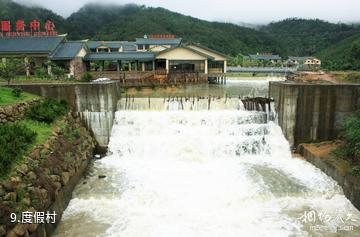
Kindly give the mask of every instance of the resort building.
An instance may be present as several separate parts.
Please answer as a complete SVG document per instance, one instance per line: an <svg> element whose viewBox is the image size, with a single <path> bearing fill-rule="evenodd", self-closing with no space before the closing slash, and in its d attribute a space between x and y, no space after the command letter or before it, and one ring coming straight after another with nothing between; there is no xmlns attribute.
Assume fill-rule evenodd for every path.
<svg viewBox="0 0 360 237"><path fill-rule="evenodd" d="M157 75L169 75L179 73L191 73L203 76L208 76L211 74L222 74L226 73L227 63L227 57L223 54L199 44L193 43L184 43L183 40L172 35L146 35L142 38L136 38L135 41L91 41L87 40L77 41L68 41L65 34L60 36L24 37L0 37L0 56L5 62L8 57L22 58L28 75L32 73L32 68L37 67L47 67L50 74L51 72L51 65L55 64L64 68L68 76L73 78L80 79L84 72L89 72L96 77L108 77L112 79L120 79L125 74L132 74L138 76L141 72L153 74L155 79Z"/></svg>
<svg viewBox="0 0 360 237"><path fill-rule="evenodd" d="M274 55L270 53L256 53L258 54L254 54L246 56L245 55L245 60L261 62L265 64L273 64L280 63L282 62L282 58L278 55Z"/></svg>
<svg viewBox="0 0 360 237"><path fill-rule="evenodd" d="M289 56L289 57L286 63L288 67L298 67L299 69L308 70L316 70L320 69L321 65L321 60L317 58L310 56L301 57L297 57Z"/></svg>

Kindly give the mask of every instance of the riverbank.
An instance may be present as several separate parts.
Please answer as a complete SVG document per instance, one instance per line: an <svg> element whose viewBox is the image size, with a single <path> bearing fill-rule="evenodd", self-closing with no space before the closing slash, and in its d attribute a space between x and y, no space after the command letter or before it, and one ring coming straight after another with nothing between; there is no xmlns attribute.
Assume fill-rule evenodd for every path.
<svg viewBox="0 0 360 237"><path fill-rule="evenodd" d="M72 190L82 177L84 172L93 156L92 152L95 146L95 142L90 133L83 126L79 118L69 113L57 123L48 139L41 144L37 145L25 155L22 161L15 165L8 177L0 181L0 236L50 236L57 224L60 220L63 212L72 196ZM45 223L37 222L34 216L37 212L44 213L56 213L56 218L54 222ZM30 212L29 224L24 224L22 218L25 212ZM12 213L16 214L16 221L12 222L11 217Z"/></svg>
<svg viewBox="0 0 360 237"><path fill-rule="evenodd" d="M301 83L307 83L328 84L326 83L335 84L360 84L360 72L356 71L326 71L308 72L304 72L300 71L295 74L288 76L288 80L291 81Z"/></svg>
<svg viewBox="0 0 360 237"><path fill-rule="evenodd" d="M0 106L0 212L0 236L16 237L21 236L50 236L56 226L72 195L72 190L82 177L84 172L93 156L93 152L96 142L92 135L84 126L80 118L72 112L66 114L66 105L52 100L44 100L40 97L32 94L18 96L11 93L7 97L15 103ZM55 213L54 221L45 220L44 213ZM35 218L42 213L42 221ZM12 91L8 88L0 88L7 92Z"/></svg>
<svg viewBox="0 0 360 237"><path fill-rule="evenodd" d="M347 160L336 157L333 153L334 149L336 149L342 143L338 141L326 141L326 142L306 144L300 144L298 150L301 155L309 162L321 170L326 174L335 180L342 188L345 195L352 203L360 211L360 176L358 173L354 172L356 165L351 162Z"/></svg>

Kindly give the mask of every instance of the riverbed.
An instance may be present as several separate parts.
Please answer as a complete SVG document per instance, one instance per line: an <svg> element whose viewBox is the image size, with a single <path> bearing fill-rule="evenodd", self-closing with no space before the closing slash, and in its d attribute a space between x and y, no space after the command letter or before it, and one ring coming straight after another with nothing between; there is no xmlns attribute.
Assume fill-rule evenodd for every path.
<svg viewBox="0 0 360 237"><path fill-rule="evenodd" d="M195 85L181 88L134 91L127 91L137 97L156 97L158 105L149 110L139 109L119 109L116 113L108 149L108 155L102 159L95 161L88 176L76 187L73 197L58 227L54 236L124 236L129 237L190 236L275 236L360 236L359 224L360 214L346 198L337 183L318 169L306 161L292 157L288 144L276 122L276 116L270 112L245 111L240 100L220 100L209 110L205 103L190 100L186 106L179 107L176 101L165 98L177 96L224 96L228 97L249 96L267 96L268 80L282 80L282 78L265 78L261 80L228 80L226 85Z"/></svg>

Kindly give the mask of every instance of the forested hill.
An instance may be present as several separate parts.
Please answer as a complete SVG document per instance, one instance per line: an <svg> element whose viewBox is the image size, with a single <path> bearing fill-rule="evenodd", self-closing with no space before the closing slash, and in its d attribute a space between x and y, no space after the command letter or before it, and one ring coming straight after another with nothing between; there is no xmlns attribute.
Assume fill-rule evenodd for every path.
<svg viewBox="0 0 360 237"><path fill-rule="evenodd" d="M273 38L279 42L283 53L287 55L295 55L302 56L313 55L343 40L360 32L360 27L351 25L341 24L334 24L317 19L313 20L298 19L294 18L292 19L287 19L279 22L271 23L261 29L263 31L271 35Z"/></svg>
<svg viewBox="0 0 360 237"><path fill-rule="evenodd" d="M16 3L10 0L0 0L0 20L10 20L12 23L12 30L14 30L16 20L24 19L27 23L34 19L38 19L40 22L44 22L48 19L50 19L56 23L56 27L59 32L67 32L67 25L66 21L63 17L58 15L51 11L43 8L37 7L27 7Z"/></svg>
<svg viewBox="0 0 360 237"><path fill-rule="evenodd" d="M101 6L92 4L84 7L69 17L67 21L71 27L69 32L72 37L79 38L84 38L88 37L98 39L103 39L112 40L117 39L132 40L136 37L142 36L145 34L160 34L165 33L174 34L188 41L199 42L230 55L239 52L250 53L256 51L272 51L279 52L278 43L271 37L268 34L251 29L228 23L209 22L169 11L162 8L152 8L134 5L118 6Z"/></svg>
<svg viewBox="0 0 360 237"><path fill-rule="evenodd" d="M289 19L278 22L271 23L256 30L230 23L210 22L177 13L161 8L153 8L131 4L122 6L116 5L108 5L90 4L86 5L66 19L48 10L37 7L28 7L20 5L9 0L0 0L0 21L9 19L14 22L18 19L25 19L28 23L29 19L38 19L43 22L47 19L53 20L56 24L58 32L69 33L68 39L128 40L132 40L136 37L141 37L145 34L174 34L188 41L198 42L232 56L240 54L247 54L261 52L270 52L284 56L294 56L317 55L326 58L329 54L324 53L327 48L331 48L333 52L337 52L340 59L346 51L335 49L347 43L346 39L360 33L360 26L340 24L334 24L319 20Z"/></svg>
<svg viewBox="0 0 360 237"><path fill-rule="evenodd" d="M318 53L317 56L323 60L323 66L330 70L360 70L360 33L351 37L345 39L333 45Z"/></svg>

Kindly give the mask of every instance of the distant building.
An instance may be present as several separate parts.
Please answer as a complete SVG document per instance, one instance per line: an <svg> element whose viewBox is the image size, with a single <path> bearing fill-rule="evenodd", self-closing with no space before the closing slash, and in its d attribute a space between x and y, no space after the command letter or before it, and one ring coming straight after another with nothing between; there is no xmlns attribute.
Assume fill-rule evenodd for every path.
<svg viewBox="0 0 360 237"><path fill-rule="evenodd" d="M259 53L255 54L249 55L245 58L245 60L265 62L270 62L272 64L280 63L282 62L282 58L278 55L275 55L267 53Z"/></svg>
<svg viewBox="0 0 360 237"><path fill-rule="evenodd" d="M116 72L108 76L118 76L120 71L156 71L160 70L167 74L173 72L183 72L209 74L210 73L226 73L227 63L227 56L221 53L196 43L183 43L181 38L178 38L172 35L146 35L142 38L138 38L134 41L68 41L65 34L60 36L24 37L0 37L0 58L4 59L11 57L23 58L27 61L31 61L37 66L48 66L49 73L51 70L50 61L66 69L69 76L79 79L85 71L101 71Z"/></svg>
<svg viewBox="0 0 360 237"><path fill-rule="evenodd" d="M289 56L287 62L286 61L287 66L291 67L295 66L299 68L299 69L308 70L316 70L320 69L321 65L321 60L311 56L297 57Z"/></svg>

